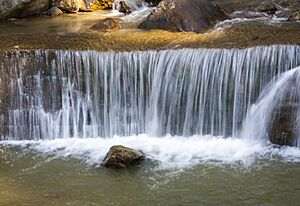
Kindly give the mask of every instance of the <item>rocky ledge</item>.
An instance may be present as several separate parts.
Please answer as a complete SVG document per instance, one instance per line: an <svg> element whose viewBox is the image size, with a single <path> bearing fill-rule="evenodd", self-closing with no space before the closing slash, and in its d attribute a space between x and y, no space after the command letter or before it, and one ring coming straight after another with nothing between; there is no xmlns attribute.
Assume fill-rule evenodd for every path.
<svg viewBox="0 0 300 206"><path fill-rule="evenodd" d="M145 50L159 50L168 49L191 48L244 48L258 46L263 46L277 44L289 44L300 45L300 38L296 35L300 33L300 25L290 24L275 26L260 24L249 24L237 26L222 30L214 30L201 35L191 32L171 32L159 30L155 30L146 32L142 32L138 30L126 30L122 31L114 30L108 33L104 32L89 31L76 33L36 33L28 34L24 33L14 34L0 34L0 50L4 51L11 50L29 50L44 49L67 50L86 50L109 51L122 51Z"/></svg>

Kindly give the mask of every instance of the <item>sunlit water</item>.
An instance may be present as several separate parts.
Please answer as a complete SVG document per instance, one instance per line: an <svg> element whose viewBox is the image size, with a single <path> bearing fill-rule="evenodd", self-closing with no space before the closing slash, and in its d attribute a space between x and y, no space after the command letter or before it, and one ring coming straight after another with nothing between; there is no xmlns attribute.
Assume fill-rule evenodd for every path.
<svg viewBox="0 0 300 206"><path fill-rule="evenodd" d="M0 205L294 205L299 201L300 159L300 152L298 148L285 147L279 148L264 142L253 142L246 140L206 136L180 137L165 136L161 138L139 135L139 136L84 139L64 139L37 141L16 141L2 142L0 148ZM114 170L103 168L101 164L103 158L109 147L116 144L120 144L142 150L146 153L149 159L142 165L125 170Z"/></svg>

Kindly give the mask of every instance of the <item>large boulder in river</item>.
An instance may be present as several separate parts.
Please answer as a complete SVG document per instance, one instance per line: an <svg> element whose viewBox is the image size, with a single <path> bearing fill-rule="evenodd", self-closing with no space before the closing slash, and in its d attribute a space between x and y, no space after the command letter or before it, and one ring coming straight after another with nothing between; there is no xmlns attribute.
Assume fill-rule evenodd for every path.
<svg viewBox="0 0 300 206"><path fill-rule="evenodd" d="M162 0L156 9L139 27L143 29L160 29L172 31L191 31L199 33L203 33L211 26L216 22L222 20L226 19L227 17L224 13L219 7L207 0Z"/></svg>
<svg viewBox="0 0 300 206"><path fill-rule="evenodd" d="M49 0L0 0L0 20L4 20L13 17L24 17L39 14L44 11L45 11L49 8L50 2L49 4Z"/></svg>
<svg viewBox="0 0 300 206"><path fill-rule="evenodd" d="M104 19L99 22L91 27L91 29L103 32L108 31L115 30L120 28L120 21L118 19L114 18L108 18Z"/></svg>
<svg viewBox="0 0 300 206"><path fill-rule="evenodd" d="M285 103L280 107L275 110L272 115L271 121L269 123L268 129L268 133L269 139L271 143L279 145L283 145L294 146L296 143L297 136L299 131L298 130L297 119L297 115L299 107L299 103Z"/></svg>
<svg viewBox="0 0 300 206"><path fill-rule="evenodd" d="M135 150L121 145L116 145L118 146L112 146L106 155L103 161L103 165L106 167L111 168L126 168L132 165L139 163L145 159L145 154L140 151Z"/></svg>

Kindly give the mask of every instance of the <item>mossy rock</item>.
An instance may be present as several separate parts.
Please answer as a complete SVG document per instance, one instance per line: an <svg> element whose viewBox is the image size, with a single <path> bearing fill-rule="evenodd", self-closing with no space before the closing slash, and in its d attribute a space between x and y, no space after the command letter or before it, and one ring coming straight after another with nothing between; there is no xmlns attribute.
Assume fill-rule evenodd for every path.
<svg viewBox="0 0 300 206"><path fill-rule="evenodd" d="M142 152L131 148L125 147L121 145L115 145L117 146L112 146L106 155L103 161L103 165L108 168L114 168L118 169L122 168L126 168L128 167L139 163L145 159L145 154Z"/></svg>

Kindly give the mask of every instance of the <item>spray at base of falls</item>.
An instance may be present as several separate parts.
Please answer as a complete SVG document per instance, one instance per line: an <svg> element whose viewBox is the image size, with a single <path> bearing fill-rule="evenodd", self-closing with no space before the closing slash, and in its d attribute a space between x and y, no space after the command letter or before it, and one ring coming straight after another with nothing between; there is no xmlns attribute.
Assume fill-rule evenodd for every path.
<svg viewBox="0 0 300 206"><path fill-rule="evenodd" d="M208 135L225 137L229 136L238 137L244 117L251 106L257 99L264 87L277 75L300 65L300 46L272 46L247 49L191 49L141 52L113 52L109 53L101 52L45 51L23 52L9 52L0 54L4 61L0 63L1 70L7 73L9 85L8 93L9 105L9 112L7 116L3 115L2 127L7 124L8 132L4 138L14 140L41 139L111 137L115 135L122 136L128 136L145 133L151 136L163 136L167 134L178 136Z"/></svg>

